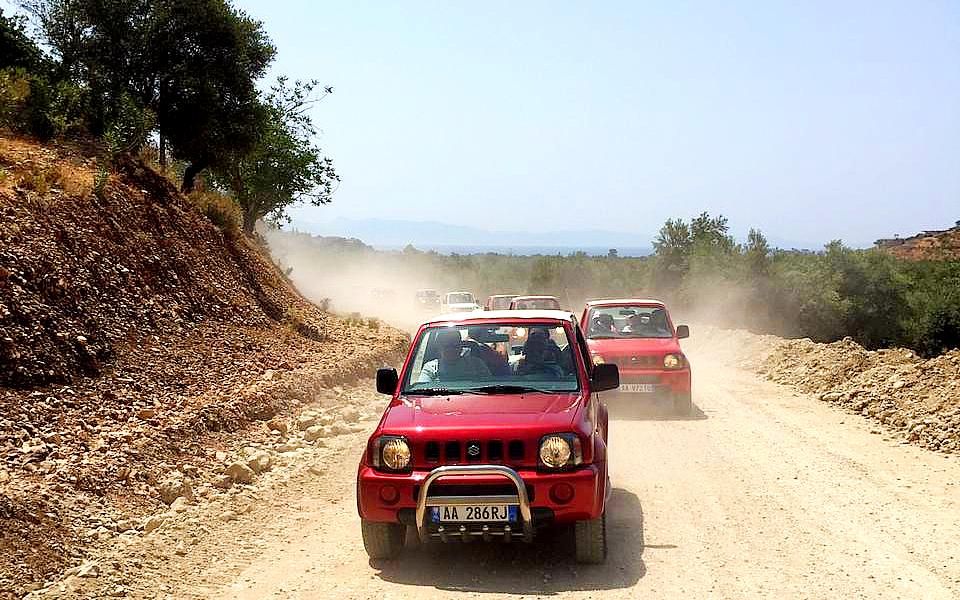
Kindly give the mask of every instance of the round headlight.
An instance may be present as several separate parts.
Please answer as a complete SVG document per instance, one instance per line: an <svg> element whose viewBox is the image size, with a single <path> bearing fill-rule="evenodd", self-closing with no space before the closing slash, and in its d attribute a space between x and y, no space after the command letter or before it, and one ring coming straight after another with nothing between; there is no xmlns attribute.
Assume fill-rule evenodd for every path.
<svg viewBox="0 0 960 600"><path fill-rule="evenodd" d="M567 440L559 436L546 436L541 443L539 455L544 465L553 468L558 468L567 464L570 459L571 453L571 447Z"/></svg>
<svg viewBox="0 0 960 600"><path fill-rule="evenodd" d="M682 366L682 360L679 355L673 354L668 354L664 356L663 364L664 368L669 369L674 369L678 368Z"/></svg>
<svg viewBox="0 0 960 600"><path fill-rule="evenodd" d="M392 470L403 470L409 465L411 455L409 447L406 441L401 438L393 438L384 442L382 448L381 453L384 465Z"/></svg>
<svg viewBox="0 0 960 600"><path fill-rule="evenodd" d="M592 361L594 365L598 365L606 363L605 362L605 361L601 355L595 354L597 355L593 355Z"/></svg>

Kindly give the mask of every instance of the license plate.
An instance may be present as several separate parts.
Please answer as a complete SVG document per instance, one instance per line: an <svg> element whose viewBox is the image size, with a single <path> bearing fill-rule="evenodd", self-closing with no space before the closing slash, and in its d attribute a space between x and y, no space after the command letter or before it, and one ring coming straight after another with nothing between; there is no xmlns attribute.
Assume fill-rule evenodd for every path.
<svg viewBox="0 0 960 600"><path fill-rule="evenodd" d="M629 393L654 393L656 390L656 384L625 384L621 383L619 387L619 391Z"/></svg>
<svg viewBox="0 0 960 600"><path fill-rule="evenodd" d="M432 521L436 523L455 522L505 522L517 520L517 505L480 505L476 506L466 505L453 505L449 506L430 507Z"/></svg>

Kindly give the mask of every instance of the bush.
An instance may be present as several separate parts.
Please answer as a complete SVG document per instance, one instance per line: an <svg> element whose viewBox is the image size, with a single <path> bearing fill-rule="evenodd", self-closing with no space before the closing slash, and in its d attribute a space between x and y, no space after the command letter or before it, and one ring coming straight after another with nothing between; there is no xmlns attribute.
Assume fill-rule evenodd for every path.
<svg viewBox="0 0 960 600"><path fill-rule="evenodd" d="M911 317L904 323L909 346L926 356L932 356L960 346L960 262L912 263L911 267L913 284L907 295Z"/></svg>
<svg viewBox="0 0 960 600"><path fill-rule="evenodd" d="M216 191L194 191L189 194L188 198L216 225L220 228L227 231L236 231L240 229L242 222L242 216L238 207L232 199Z"/></svg>
<svg viewBox="0 0 960 600"><path fill-rule="evenodd" d="M45 75L33 74L21 68L0 70L0 125L18 133L28 134L44 140L67 135L75 136L86 132L87 95L81 88L67 81L54 82Z"/></svg>

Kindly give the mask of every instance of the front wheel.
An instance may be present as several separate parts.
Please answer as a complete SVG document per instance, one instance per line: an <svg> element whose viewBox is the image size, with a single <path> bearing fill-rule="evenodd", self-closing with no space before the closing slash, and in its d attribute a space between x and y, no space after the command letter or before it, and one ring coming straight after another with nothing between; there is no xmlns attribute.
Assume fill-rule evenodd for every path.
<svg viewBox="0 0 960 600"><path fill-rule="evenodd" d="M691 416L693 411L692 397L692 393L688 391L686 392L681 392L674 395L673 405L674 411L676 414L684 416Z"/></svg>
<svg viewBox="0 0 960 600"><path fill-rule="evenodd" d="M607 553L607 547L605 513L595 519L575 522L575 550L577 562L588 564L599 564L605 561Z"/></svg>
<svg viewBox="0 0 960 600"><path fill-rule="evenodd" d="M403 549L405 526L397 523L372 522L361 518L361 530L364 547L369 557L373 559L384 559L391 560L399 557Z"/></svg>

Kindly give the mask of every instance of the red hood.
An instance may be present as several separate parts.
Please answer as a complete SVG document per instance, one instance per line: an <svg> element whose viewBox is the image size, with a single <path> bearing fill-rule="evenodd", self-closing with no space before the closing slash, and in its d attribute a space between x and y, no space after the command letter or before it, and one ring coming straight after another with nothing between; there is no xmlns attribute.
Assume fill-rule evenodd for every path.
<svg viewBox="0 0 960 600"><path fill-rule="evenodd" d="M679 343L675 338L614 338L612 339L588 339L587 341L590 351L603 356L664 354L682 352Z"/></svg>
<svg viewBox="0 0 960 600"><path fill-rule="evenodd" d="M494 395L472 394L445 396L402 396L390 406L382 422L382 428L385 433L408 434L426 433L433 435L443 432L465 435L467 431L477 434L512 430L525 435L539 431L547 433L570 430L580 404L580 392L550 394Z"/></svg>

